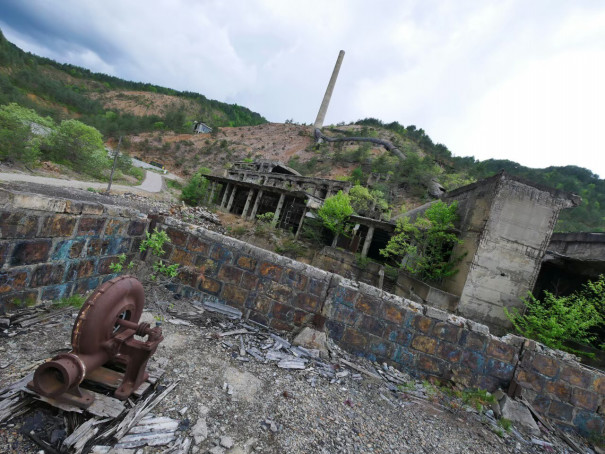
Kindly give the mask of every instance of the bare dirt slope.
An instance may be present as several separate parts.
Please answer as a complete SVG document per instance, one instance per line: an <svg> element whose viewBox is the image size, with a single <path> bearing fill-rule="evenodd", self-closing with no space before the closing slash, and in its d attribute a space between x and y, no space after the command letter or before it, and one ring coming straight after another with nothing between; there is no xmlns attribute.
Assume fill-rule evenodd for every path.
<svg viewBox="0 0 605 454"><path fill-rule="evenodd" d="M360 164L347 163L336 165L327 159L325 153L332 152L332 146L316 147L311 126L291 124L268 123L263 125L243 127L229 127L219 128L211 134L179 134L159 132L141 134L129 137L130 144L127 151L132 156L137 156L146 161L158 161L165 165L167 169L181 176L187 176L200 167L207 167L219 173L235 161L246 159L262 159L277 160L287 164L293 157L302 163L315 159L318 163L317 170L312 176L328 178L336 178L350 175L352 170ZM341 147L341 152L346 152L360 145L345 142ZM382 147L371 147L369 153L375 156L385 152ZM352 135L358 134L357 127L349 127Z"/></svg>
<svg viewBox="0 0 605 454"><path fill-rule="evenodd" d="M169 109L183 110L187 115L195 115L200 108L194 101L169 95L142 91L115 90L102 93L91 93L90 98L99 100L106 109L110 109L139 116L152 115L164 116Z"/></svg>

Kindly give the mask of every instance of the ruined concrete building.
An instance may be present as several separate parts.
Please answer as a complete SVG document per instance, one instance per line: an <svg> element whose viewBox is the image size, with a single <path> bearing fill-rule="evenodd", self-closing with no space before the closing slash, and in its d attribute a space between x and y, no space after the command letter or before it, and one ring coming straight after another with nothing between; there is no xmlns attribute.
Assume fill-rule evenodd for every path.
<svg viewBox="0 0 605 454"><path fill-rule="evenodd" d="M400 273L396 287L386 287L391 292L481 321L499 332L510 325L503 309L522 308L521 298L534 289L560 210L577 205L580 197L549 188L540 187L532 183L502 172L491 177L452 191L442 197L446 203L457 201L459 206L458 227L463 244L455 248L453 255L464 255L457 274L437 283L425 284L404 273ZM341 190L347 193L352 183L318 178L304 177L281 163L273 161L258 161L253 163L239 162L223 176L208 176L212 184L209 198L229 212L251 219L268 212L275 213L272 225L290 230L298 236L306 216L311 216L310 211L319 208L325 199ZM313 265L383 288L384 272L379 264L371 264L369 271L359 270L355 274L356 255L382 261L379 250L384 248L395 230L396 219L387 222L374 213L350 216L354 227L350 238L340 237L338 250L326 248L313 260ZM423 212L430 204L404 214L414 217Z"/></svg>
<svg viewBox="0 0 605 454"><path fill-rule="evenodd" d="M351 186L350 182L337 181L319 178L304 177L294 170L277 161L264 161L246 162L238 162L222 176L210 176L206 177L211 181L211 188L209 194L209 201L216 201L221 208L228 212L253 220L258 216L269 212L274 213L273 226L293 231L298 236L301 230L304 219L310 209L315 209L320 207L324 200L342 190L347 192Z"/></svg>

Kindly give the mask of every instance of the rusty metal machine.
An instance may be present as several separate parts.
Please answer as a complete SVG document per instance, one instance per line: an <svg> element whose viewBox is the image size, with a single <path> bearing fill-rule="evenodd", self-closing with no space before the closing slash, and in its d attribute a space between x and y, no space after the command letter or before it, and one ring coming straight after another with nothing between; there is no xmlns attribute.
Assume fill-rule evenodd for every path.
<svg viewBox="0 0 605 454"><path fill-rule="evenodd" d="M144 291L140 282L132 276L120 276L103 284L86 300L79 313L73 327L71 343L73 349L68 353L60 354L38 367L28 387L41 395L84 408L90 406L94 400L94 395L83 390L79 386L85 378L96 369L112 364L121 367L124 371L121 383L114 393L115 397L125 401L147 378L146 366L149 359L163 339L161 327L152 327L147 323L138 323L142 313L144 304ZM136 339L134 335L144 338L143 340Z"/></svg>

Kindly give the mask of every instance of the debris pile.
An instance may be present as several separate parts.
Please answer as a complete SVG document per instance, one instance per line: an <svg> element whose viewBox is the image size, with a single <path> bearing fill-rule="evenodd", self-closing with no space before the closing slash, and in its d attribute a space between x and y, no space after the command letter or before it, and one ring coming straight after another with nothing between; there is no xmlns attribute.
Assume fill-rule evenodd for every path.
<svg viewBox="0 0 605 454"><path fill-rule="evenodd" d="M218 216L203 207L196 207L186 206L184 202L180 205L174 205L167 210L160 210L159 214L172 216L184 222L202 227L208 230L214 231L222 234L226 234L226 230L222 225Z"/></svg>

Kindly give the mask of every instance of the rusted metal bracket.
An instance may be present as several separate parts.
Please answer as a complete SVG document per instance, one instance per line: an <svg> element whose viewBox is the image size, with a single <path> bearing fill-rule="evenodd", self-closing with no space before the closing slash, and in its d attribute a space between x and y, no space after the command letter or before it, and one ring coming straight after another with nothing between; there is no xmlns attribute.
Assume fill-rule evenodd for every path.
<svg viewBox="0 0 605 454"><path fill-rule="evenodd" d="M79 385L95 370L107 364L119 364L125 369L121 383L114 393L118 399L125 400L147 379L146 364L163 338L161 328L157 327L152 328L148 323L138 323L144 307L144 292L141 283L133 276L120 276L103 284L89 297L80 310L72 331L72 351L54 357L42 365L35 371L33 381L28 383L28 387L41 395L84 408L92 404L95 396L80 389ZM135 335L142 338L147 338L143 340L136 339Z"/></svg>

